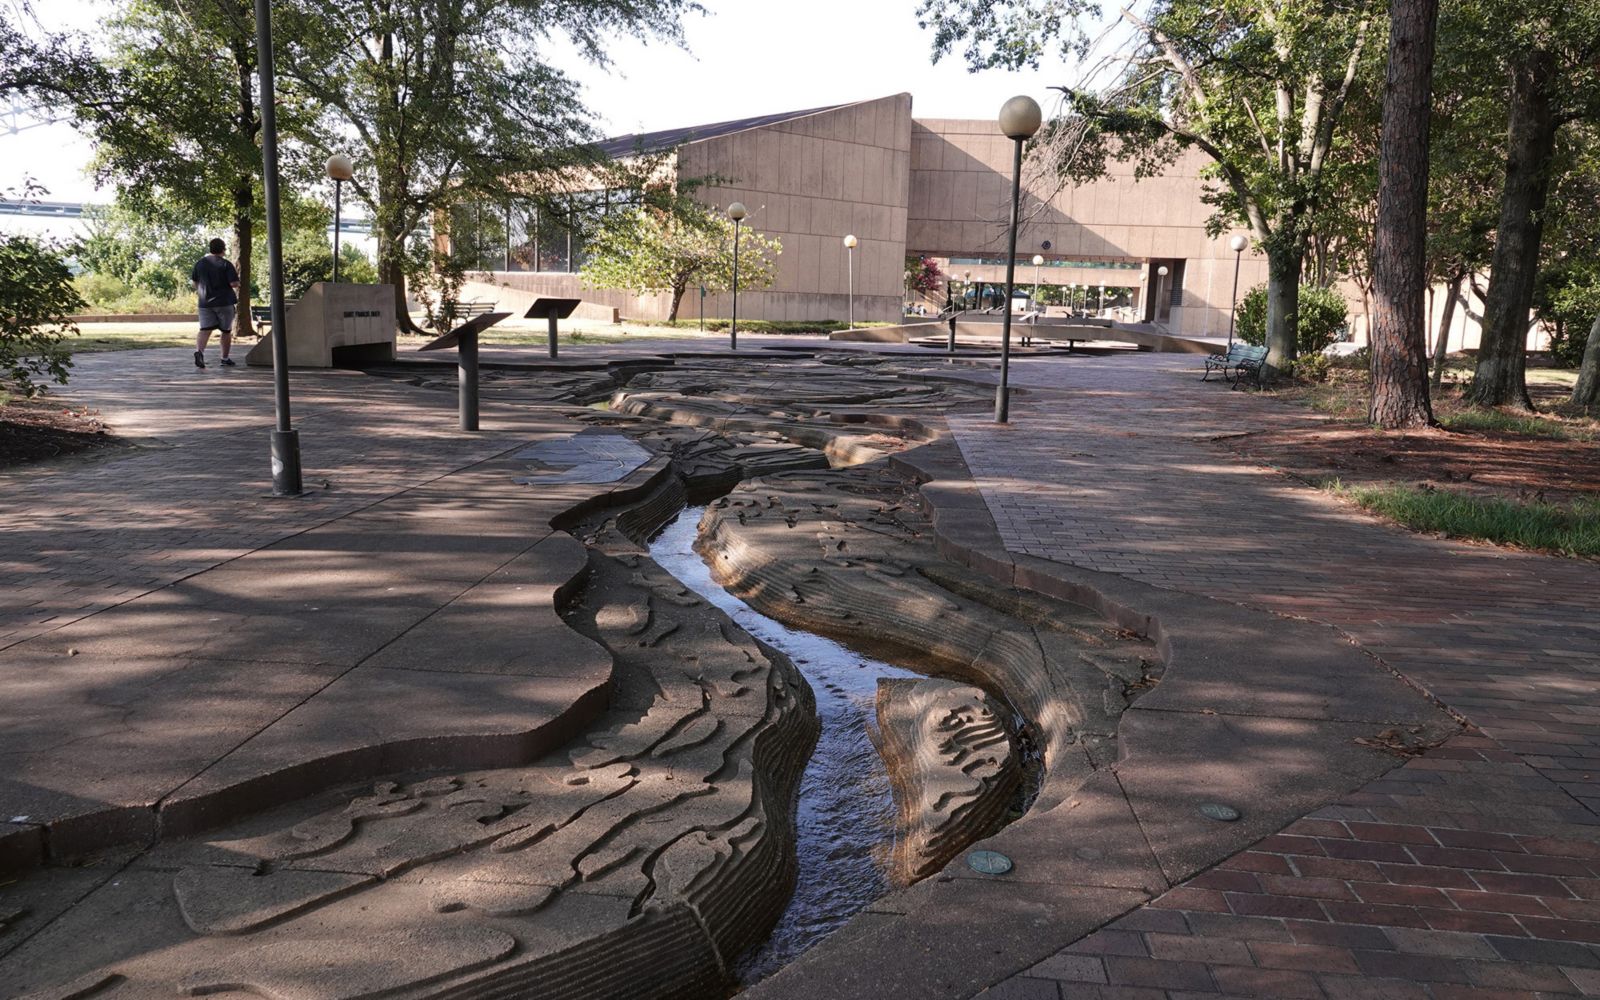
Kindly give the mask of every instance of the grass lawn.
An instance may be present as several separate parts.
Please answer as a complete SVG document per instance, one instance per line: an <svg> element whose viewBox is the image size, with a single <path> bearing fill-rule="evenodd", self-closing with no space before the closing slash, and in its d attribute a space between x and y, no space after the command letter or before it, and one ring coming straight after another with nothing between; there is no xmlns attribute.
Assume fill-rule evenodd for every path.
<svg viewBox="0 0 1600 1000"><path fill-rule="evenodd" d="M80 325L78 337L69 337L66 342L74 353L95 353L113 351L188 346L192 351L196 327L191 323L95 323Z"/></svg>
<svg viewBox="0 0 1600 1000"><path fill-rule="evenodd" d="M1571 504L1520 502L1490 497L1468 496L1448 491L1397 485L1343 487L1333 483L1334 491L1369 511L1388 518L1408 528L1575 556L1600 557L1600 500L1577 501Z"/></svg>

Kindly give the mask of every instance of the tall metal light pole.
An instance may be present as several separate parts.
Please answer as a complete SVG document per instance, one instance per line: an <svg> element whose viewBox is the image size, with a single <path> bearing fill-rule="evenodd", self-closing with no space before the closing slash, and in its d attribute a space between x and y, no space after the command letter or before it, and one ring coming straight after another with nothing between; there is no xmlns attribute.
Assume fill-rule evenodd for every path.
<svg viewBox="0 0 1600 1000"><path fill-rule="evenodd" d="M1013 172L1006 267L1006 282L1003 303L1001 372L996 395L995 421L1006 424L1009 420L1009 364L1011 321L1011 302L1014 286L1020 202L1020 179L1024 142L1037 132L1042 123L1042 110L1035 100L1025 95L1019 95L1008 100L1001 108L998 120L1001 132L1014 142Z"/></svg>
<svg viewBox="0 0 1600 1000"><path fill-rule="evenodd" d="M1039 308L1038 297L1038 292L1040 269L1044 261L1043 255L1035 254L1031 260L1035 268L1035 279L1033 285L1033 298L1036 312Z"/></svg>
<svg viewBox="0 0 1600 1000"><path fill-rule="evenodd" d="M1170 297L1167 291L1166 278L1169 273L1169 268L1165 265L1160 265L1157 270L1158 278L1155 292L1153 321L1159 321L1161 311L1164 298L1168 300L1169 314L1170 318Z"/></svg>
<svg viewBox="0 0 1600 1000"><path fill-rule="evenodd" d="M1103 283L1099 285L1099 295L1097 305L1097 316L1103 316L1104 312L1104 302L1105 286Z"/></svg>
<svg viewBox="0 0 1600 1000"><path fill-rule="evenodd" d="M849 328L854 330L854 294L853 271L853 252L858 244L857 237L852 234L844 237L843 243L847 251L847 263L849 298Z"/></svg>
<svg viewBox="0 0 1600 1000"><path fill-rule="evenodd" d="M1232 349L1234 337L1237 303L1237 290L1242 252L1248 244L1247 238L1241 235L1235 235L1230 241L1230 247L1236 254L1236 267L1233 282L1228 341L1228 350Z"/></svg>
<svg viewBox="0 0 1600 1000"><path fill-rule="evenodd" d="M297 496L303 491L298 436L291 423L288 372L287 332L283 291L282 246L279 207L273 49L272 45L270 0L255 0L256 39L262 136L263 181L269 262L269 299L272 330L272 352L276 424L270 440L273 493L279 496Z"/></svg>
<svg viewBox="0 0 1600 1000"><path fill-rule="evenodd" d="M740 202L735 201L728 206L728 215L735 223L735 232L733 250L732 289L732 314L730 326L730 350L737 350L738 281L738 266L740 231L742 221L747 215L746 207Z"/></svg>
<svg viewBox="0 0 1600 1000"><path fill-rule="evenodd" d="M964 285L962 302L963 312L965 309L965 301L967 296L971 291L971 272L966 270L963 274L963 285Z"/></svg>
<svg viewBox="0 0 1600 1000"><path fill-rule="evenodd" d="M334 154L327 159L325 168L328 177L335 182L335 221L333 239L333 283L339 283L339 261L341 217L341 204L342 184L353 178L353 165L351 160L346 154Z"/></svg>

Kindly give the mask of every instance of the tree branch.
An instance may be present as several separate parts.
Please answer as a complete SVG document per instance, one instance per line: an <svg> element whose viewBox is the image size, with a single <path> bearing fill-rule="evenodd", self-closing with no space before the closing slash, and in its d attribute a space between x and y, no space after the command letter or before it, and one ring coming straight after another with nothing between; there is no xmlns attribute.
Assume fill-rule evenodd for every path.
<svg viewBox="0 0 1600 1000"><path fill-rule="evenodd" d="M1179 52L1170 37L1136 15L1127 7L1121 7L1120 11L1123 18L1146 33L1152 42L1161 48L1167 60L1180 75L1197 106L1204 107L1208 102L1207 95L1192 64Z"/></svg>

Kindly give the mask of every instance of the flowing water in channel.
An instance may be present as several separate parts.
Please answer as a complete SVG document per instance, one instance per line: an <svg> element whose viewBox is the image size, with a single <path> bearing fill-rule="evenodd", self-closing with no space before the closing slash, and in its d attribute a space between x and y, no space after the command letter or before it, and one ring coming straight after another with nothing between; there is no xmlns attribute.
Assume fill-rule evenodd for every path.
<svg viewBox="0 0 1600 1000"><path fill-rule="evenodd" d="M830 639L788 627L761 614L713 582L708 567L693 549L703 508L688 508L650 544L650 558L691 590L716 606L757 639L785 653L802 671L815 692L820 731L817 746L800 782L797 820L798 879L795 892L767 943L743 958L736 972L743 983L752 983L788 964L888 890L888 863L896 817L888 775L868 732L876 726L875 703L878 678L919 678L916 672L862 657Z"/></svg>

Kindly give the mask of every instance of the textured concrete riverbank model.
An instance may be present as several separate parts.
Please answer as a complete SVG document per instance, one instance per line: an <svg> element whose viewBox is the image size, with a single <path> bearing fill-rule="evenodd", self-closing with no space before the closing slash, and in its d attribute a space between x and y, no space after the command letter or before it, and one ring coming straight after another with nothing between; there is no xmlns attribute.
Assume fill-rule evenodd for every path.
<svg viewBox="0 0 1600 1000"><path fill-rule="evenodd" d="M876 711L880 734L878 744L890 773L900 818L894 847L894 876L901 884L911 884L941 869L965 847L994 830L1015 801L1022 777L1022 765L1013 735L1005 723L1006 712L978 688L943 680L880 679Z"/></svg>
<svg viewBox="0 0 1600 1000"><path fill-rule="evenodd" d="M560 364L486 369L483 435L458 435L447 368L295 374L311 494L294 502L264 498L259 440L206 414L266 426L271 385L257 372L192 372L162 350L85 359L72 393L143 443L133 451L0 476L0 538L18 599L0 611L0 997L119 1000L211 994L314 1000L366 997L714 997L726 993L736 959L766 937L794 881L792 796L815 731L811 694L797 670L651 562L644 541L688 503L709 503L699 545L720 581L763 612L937 677L885 689L880 740L899 784L903 864L927 877L890 892L801 958L744 992L751 997L1387 996L1477 999L1600 991L1600 914L1591 911L1600 821L1584 780L1595 627L1588 567L1397 534L1211 448L1207 435L1276 418L1266 402L1191 384L1170 357L1019 362L1014 427L988 426L989 376L981 366L866 354L672 357L632 345L579 351ZM1198 550L1199 526L1244 508L1281 531ZM1499 603L1452 612L1428 580L1466 580ZM973 870L963 855L978 845L1011 858L1004 876ZM1012 759L1033 794L1012 796Z"/></svg>

